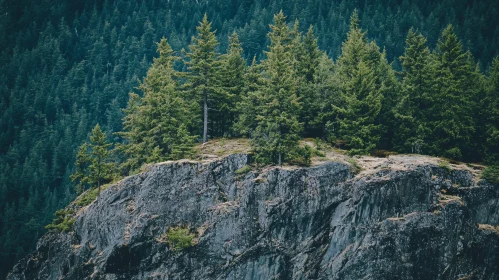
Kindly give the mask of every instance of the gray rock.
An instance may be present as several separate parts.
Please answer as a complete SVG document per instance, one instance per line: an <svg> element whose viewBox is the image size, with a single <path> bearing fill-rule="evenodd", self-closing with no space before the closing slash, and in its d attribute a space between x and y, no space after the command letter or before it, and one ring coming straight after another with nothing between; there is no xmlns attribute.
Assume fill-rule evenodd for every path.
<svg viewBox="0 0 499 280"><path fill-rule="evenodd" d="M67 233L49 232L40 239L36 251L19 262L6 279L286 279L499 279L499 227L499 189L475 178L473 174L465 170L447 170L431 164L413 164L409 162L404 170L382 166L367 173L353 174L348 163L328 162L310 168L287 168L271 167L239 175L234 172L248 164L249 156L238 154L204 164L188 161L172 162L154 165L147 172L127 178L105 190L98 201L77 211L73 232ZM197 244L180 251L171 250L160 238L168 229L180 225L189 227L198 236Z"/></svg>

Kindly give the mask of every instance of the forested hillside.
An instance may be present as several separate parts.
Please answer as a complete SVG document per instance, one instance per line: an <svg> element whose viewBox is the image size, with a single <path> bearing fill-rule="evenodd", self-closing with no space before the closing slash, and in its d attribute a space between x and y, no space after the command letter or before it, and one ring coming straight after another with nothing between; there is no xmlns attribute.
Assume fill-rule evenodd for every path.
<svg viewBox="0 0 499 280"><path fill-rule="evenodd" d="M343 141L352 153L367 153L375 148L438 155L469 161L496 161L499 148L499 102L499 61L492 58L499 54L498 1L269 1L263 0L201 1L155 0L133 1L14 1L0 0L0 278L4 275L15 261L34 248L36 241L53 217L53 213L74 199L76 191L70 177L81 183L75 160L79 150L81 163L98 145L78 149L89 137L98 122L108 137L102 141L113 143L121 153L113 153L110 160L121 164L112 170L113 176L122 176L139 167L142 163L187 156L192 145L205 137L246 136L251 138L263 161L274 162L306 158L309 151L291 149L300 137L320 137L331 142ZM206 134L203 129L204 102L210 108ZM287 105L278 112L271 96L277 96L280 103ZM158 131L154 120L171 125ZM96 180L84 181L80 188L94 186ZM156 117L158 107L169 113ZM358 17L351 19L354 9L358 9ZM200 26L205 12L208 18ZM283 14L274 18L282 8Z"/></svg>

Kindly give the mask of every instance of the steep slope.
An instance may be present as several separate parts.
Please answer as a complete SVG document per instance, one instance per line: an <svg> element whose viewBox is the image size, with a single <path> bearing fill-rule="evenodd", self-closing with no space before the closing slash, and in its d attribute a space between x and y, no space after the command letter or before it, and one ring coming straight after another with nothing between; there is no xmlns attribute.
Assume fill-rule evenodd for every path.
<svg viewBox="0 0 499 280"><path fill-rule="evenodd" d="M356 175L351 165L340 160L323 162L309 168L273 167L241 173L250 160L249 155L237 154L205 162L183 161L155 164L146 172L127 178L105 190L98 201L78 210L74 230L68 233L48 233L39 240L37 250L17 264L6 279L459 279L499 279L499 261L499 189L478 180L473 170L466 166L437 166L437 159L419 156L392 156L384 159L365 157L356 160L365 169ZM196 236L194 246L178 251L172 250L162 236L173 226L187 225Z"/></svg>

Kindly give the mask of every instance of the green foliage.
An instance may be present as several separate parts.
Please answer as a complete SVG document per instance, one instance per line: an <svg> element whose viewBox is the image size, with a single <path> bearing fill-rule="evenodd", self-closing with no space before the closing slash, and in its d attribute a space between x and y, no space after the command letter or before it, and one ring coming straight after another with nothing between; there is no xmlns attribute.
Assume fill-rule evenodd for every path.
<svg viewBox="0 0 499 280"><path fill-rule="evenodd" d="M495 165L497 166L489 166L486 168L485 169L482 174L482 178L493 184L499 184L499 166Z"/></svg>
<svg viewBox="0 0 499 280"><path fill-rule="evenodd" d="M445 170L447 173L451 171L450 164L451 163L447 160L441 160L439 164L439 167Z"/></svg>
<svg viewBox="0 0 499 280"><path fill-rule="evenodd" d="M86 206L90 204L96 200L98 196L98 189L92 189L83 194L75 201L76 205L81 206Z"/></svg>
<svg viewBox="0 0 499 280"><path fill-rule="evenodd" d="M219 97L218 95L226 93L222 91L217 82L219 75L220 62L219 58L219 54L215 52L216 48L219 44L214 31L212 31L212 24L208 21L206 13L197 28L197 36L192 37L192 41L189 47L190 52L186 54L189 60L185 62L189 71L186 76L185 88L189 89L190 93L202 104L203 126L202 139L205 144L208 139L208 112L210 105L209 103L211 99Z"/></svg>
<svg viewBox="0 0 499 280"><path fill-rule="evenodd" d="M362 169L362 168L354 158L347 158L346 160L350 165L351 166L350 169L353 173L359 173Z"/></svg>
<svg viewBox="0 0 499 280"><path fill-rule="evenodd" d="M375 73L375 66L379 61L375 60L371 60L371 56L376 56L377 49L372 49L365 38L365 33L359 27L359 21L356 11L351 18L350 30L347 39L342 46L342 53L338 60L338 74L342 83L340 84L341 100L332 107L336 113L336 118L330 121L338 128L337 137L346 141L351 155L360 154L367 154L375 148L380 138L380 125L375 122L381 110L383 96L379 86L377 84Z"/></svg>
<svg viewBox="0 0 499 280"><path fill-rule="evenodd" d="M427 115L428 139L425 143L428 143L429 152L433 154L442 154L447 157L454 159L461 159L467 154L463 154L471 144L472 139L475 134L475 124L473 118L473 101L472 91L467 90L465 85L471 79L473 70L468 63L466 55L462 50L462 46L454 32L453 28L450 24L443 32L437 44L438 50L433 60L434 76L434 81L432 85L433 94L430 111Z"/></svg>
<svg viewBox="0 0 499 280"><path fill-rule="evenodd" d="M141 98L136 94L131 94L123 123L124 131L119 133L127 142L118 145L118 149L127 158L121 165L122 173L127 174L146 163L157 162L172 159L178 159L191 156L196 136L192 135L189 129L193 126L192 119L196 116L192 112L193 104L182 94L178 80L180 74L174 69L174 65L178 60L166 39L162 39L158 45L159 57L155 59L139 89L145 94Z"/></svg>
<svg viewBox="0 0 499 280"><path fill-rule="evenodd" d="M179 128L183 122L192 137L201 138L201 96L195 99L183 94L194 93L191 87L184 87L186 76L173 79L180 83L173 97L155 97L151 100L170 100L165 104L183 113L164 114L153 101L137 121L140 132L131 138L115 133L123 130L123 119L129 91L138 86L137 105L146 94L137 79L146 75L158 47L155 43L166 35L174 51L186 48L197 31L192 25L202 20L205 11L213 20L212 29L217 31L221 42L215 51L222 53L213 88L221 90L208 100L210 109L209 130L210 137L233 136L235 132L248 136L256 127L256 107L243 104L258 103L259 89L265 86L263 77L266 69L258 62L265 60L266 36L273 15L283 9L300 21L289 32L292 43L289 50L293 55L297 97L301 104L297 120L305 126L299 136L322 137L331 141L340 141L340 121L345 117L332 107L348 108L341 96L345 92L343 76L338 73L341 42L345 41L349 23L344 18L358 7L363 21L357 21L356 26L369 31L369 38L376 38L376 43L386 51L378 51L373 43L368 46L375 87L382 93L381 108L374 122L379 131L373 133L378 139L376 149L389 149L391 133L395 133L393 144L397 151L460 157L464 160L496 162L499 157L497 61L487 70L498 47L496 1L484 0L478 5L472 1L454 1L451 9L446 1L405 1L377 2L367 8L362 1L240 1L201 1L194 5L189 1L112 1L59 1L56 9L52 1L34 1L22 7L16 4L0 5L0 48L3 52L0 67L0 210L0 278L6 275L13 263L33 249L54 211L67 205L75 196L70 176L74 171L89 168L83 156L74 166L79 145L88 140L88 134L96 123L103 124L109 140L121 144L131 143L129 153L114 154L112 159L124 164L122 173L139 168L144 163L168 159L172 156L169 143L181 133L167 127ZM463 49L473 53L465 53L466 75L459 74L461 67L443 67L440 50L421 60L430 70L421 72L431 79L422 87L427 94L420 101L417 96L405 103L408 109L394 111L411 119L393 118L391 108L398 108L397 91L390 68L400 71L404 62L396 59L404 53L403 39L410 27L417 27L426 38L429 49L433 50L441 31L448 23L452 23L463 44ZM232 44L226 40L235 30L243 50L241 55L246 61L255 60L240 80L241 60L235 55L229 61L224 58ZM165 92L171 80L162 78L168 67L156 67L151 75L149 92ZM408 78L405 65L401 73L402 84L401 96L417 93L417 73ZM174 69L185 71L187 67L183 61L175 60ZM87 183L77 184L77 193L90 187ZM317 67L315 39L321 50ZM371 141L361 134L357 136L368 146ZM143 115L160 116L158 120L146 120ZM235 131L228 129L234 119L238 120ZM313 33L299 34L314 24ZM467 97L458 105L461 93ZM180 158L185 151L182 146L179 153Z"/></svg>
<svg viewBox="0 0 499 280"><path fill-rule="evenodd" d="M247 165L245 165L245 166L239 169L238 169L234 172L236 175L240 175L245 174L251 171L252 170L251 166Z"/></svg>
<svg viewBox="0 0 499 280"><path fill-rule="evenodd" d="M234 123L237 119L239 112L237 106L245 92L245 77L247 69L246 62L243 56L243 50L239 40L238 35L234 32L229 37L229 47L226 54L223 54L220 59L220 64L219 75L217 79L222 94L215 95L215 102L214 107L218 109L213 114L213 122L217 122L219 124L211 130L216 134L224 137L236 135L238 134L238 130L234 127Z"/></svg>
<svg viewBox="0 0 499 280"><path fill-rule="evenodd" d="M401 58L403 70L402 75L402 95L399 102L395 108L395 116L398 120L398 129L394 137L394 147L403 152L420 153L425 150L425 144L426 120L431 102L431 86L433 81L430 62L430 51L426 44L427 42L426 38L410 29L406 41L405 53Z"/></svg>
<svg viewBox="0 0 499 280"><path fill-rule="evenodd" d="M177 160L186 158L191 157L194 153L193 148L195 141L195 136L190 135L185 124L181 124L177 131L177 135L176 136L175 141L171 146L171 159Z"/></svg>
<svg viewBox="0 0 499 280"><path fill-rule="evenodd" d="M486 95L481 106L482 108L486 108L486 110L481 110L484 115L483 119L486 127L484 128L486 137L485 142L486 142L485 149L485 159L489 162L499 162L499 57L496 57L493 61L488 82L488 86L486 91Z"/></svg>
<svg viewBox="0 0 499 280"><path fill-rule="evenodd" d="M112 181L116 174L116 164L112 160L111 149L112 143L108 143L106 139L107 137L98 124L97 124L92 131L92 135L90 137L90 144L84 143L80 148L77 155L76 163L77 167L75 171L71 176L71 180L75 183L75 188L79 194L88 188L98 188L98 193L102 184Z"/></svg>
<svg viewBox="0 0 499 280"><path fill-rule="evenodd" d="M292 38L284 16L281 12L275 16L269 37L271 42L270 49L266 54L268 59L262 62L261 85L251 94L253 103L248 103L244 105L252 108L249 112L253 113L255 118L251 119L243 114L242 118L254 122L255 129L251 135L251 142L257 154L256 159L261 162L282 164L291 151L297 147L302 127L298 120L301 104L300 100L297 95L296 72L293 66L295 62L290 51L292 47Z"/></svg>
<svg viewBox="0 0 499 280"><path fill-rule="evenodd" d="M170 248L174 251L180 251L186 249L186 248L194 246L194 242L195 235L191 233L189 229L188 228L178 227L171 227L165 235L166 240Z"/></svg>
<svg viewBox="0 0 499 280"><path fill-rule="evenodd" d="M55 217L51 224L48 224L48 225L44 227L49 230L54 230L60 232L69 232L72 230L75 219L71 217L75 212L71 209L65 210L67 209L62 209L55 212L56 219Z"/></svg>
<svg viewBox="0 0 499 280"><path fill-rule="evenodd" d="M314 152L314 151L310 146L306 145L303 147L298 146L291 150L288 154L288 162L293 165L304 166L310 166L311 162L311 158Z"/></svg>

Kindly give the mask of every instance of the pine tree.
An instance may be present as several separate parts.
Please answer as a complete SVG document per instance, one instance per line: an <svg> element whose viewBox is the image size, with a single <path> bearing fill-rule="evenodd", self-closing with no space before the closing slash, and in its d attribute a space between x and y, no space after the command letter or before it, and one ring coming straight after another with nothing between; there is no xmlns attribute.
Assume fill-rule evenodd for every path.
<svg viewBox="0 0 499 280"><path fill-rule="evenodd" d="M106 135L100 128L99 124L97 124L92 131L92 135L90 137L90 147L91 151L89 155L91 162L89 166L89 172L90 170L89 178L90 176L89 183L92 185L97 185L98 189L98 193L100 196L101 187L102 183L109 182L114 176L114 172L115 164L112 162L110 162L111 158L111 153L110 149L112 144L107 142Z"/></svg>
<svg viewBox="0 0 499 280"><path fill-rule="evenodd" d="M314 74L313 82L314 100L312 104L313 117L312 124L320 130L320 135L325 141L328 134L333 134L333 132L327 130L333 127L327 127L328 120L336 119L335 112L333 109L333 104L339 107L344 106L339 103L341 99L340 97L339 78L337 71L337 66L324 52L320 57L318 66ZM333 123L329 121L329 126L333 126Z"/></svg>
<svg viewBox="0 0 499 280"><path fill-rule="evenodd" d="M183 159L193 155L193 148L195 141L196 136L192 136L189 132L186 124L182 123L176 132L177 132L175 141L171 147L171 154L170 158L174 160Z"/></svg>
<svg viewBox="0 0 499 280"><path fill-rule="evenodd" d="M397 78L391 63L388 63L386 51L380 52L379 48L374 42L370 42L370 53L374 53L375 60L373 62L374 74L376 81L376 88L382 97L381 102L381 108L379 113L376 118L376 124L380 126L380 139L377 145L378 148L383 149L391 149L393 137L396 130L396 125L394 113L394 109L400 98L400 84Z"/></svg>
<svg viewBox="0 0 499 280"><path fill-rule="evenodd" d="M185 62L188 67L189 72L186 76L187 80L186 87L190 89L195 97L201 100L203 116L203 143L208 142L208 131L209 101L222 92L217 84L217 78L219 69L219 58L215 50L219 43L216 38L215 31L211 31L212 27L205 14L197 29L197 36L192 38L192 42L189 48L190 52L186 54L189 60Z"/></svg>
<svg viewBox="0 0 499 280"><path fill-rule="evenodd" d="M301 108L301 104L297 95L296 73L294 67L294 62L290 50L281 40L288 41L288 34L284 16L282 12L274 16L274 25L271 26L272 31L268 34L271 41L268 53L266 52L267 59L262 62L262 85L253 95L257 104L253 104L256 115L256 126L255 130L252 134L252 143L258 155L259 159L269 162L277 162L280 166L289 154L298 148L299 133L300 134L303 126L298 121L298 115Z"/></svg>
<svg viewBox="0 0 499 280"><path fill-rule="evenodd" d="M73 182L75 182L75 190L78 195L87 189L87 178L86 174L90 160L88 153L88 145L89 144L85 143L79 147L76 157L75 166L75 171L70 177Z"/></svg>
<svg viewBox="0 0 499 280"><path fill-rule="evenodd" d="M348 34L347 39L342 46L342 53L338 61L338 71L339 79L343 82L340 84L341 100L333 107L336 112L338 125L338 137L346 142L351 154L363 154L368 153L376 147L380 138L380 125L375 123L377 117L381 109L382 96L381 91L376 85L375 66L369 56L372 52L370 53L368 44L364 32L360 29L357 11L354 11L350 21L350 30Z"/></svg>
<svg viewBox="0 0 499 280"><path fill-rule="evenodd" d="M398 128L394 140L394 146L396 150L404 152L420 153L425 150L424 143L427 141L425 135L428 110L431 105L431 96L432 74L430 66L430 51L426 44L426 38L419 33L415 32L411 29L407 35L405 53L400 58L403 69L402 76L401 99L394 110L398 123Z"/></svg>
<svg viewBox="0 0 499 280"><path fill-rule="evenodd" d="M234 131L232 127L237 117L238 112L236 106L241 101L241 96L245 86L245 82L244 78L246 70L246 62L242 56L243 52L239 39L235 32L229 36L229 48L226 55L225 53L221 58L221 64L219 78L219 85L224 94L218 95L216 107L218 111L215 117L217 119L221 122L221 130L220 135L234 135Z"/></svg>
<svg viewBox="0 0 499 280"><path fill-rule="evenodd" d="M469 92L465 92L465 83L472 71L469 67L466 54L462 51L462 45L455 34L452 25L449 25L443 32L437 44L438 49L434 61L434 79L433 90L434 94L430 116L428 122L430 133L430 153L456 159L463 159L463 149L470 144L471 138L475 131L471 107L472 97Z"/></svg>
<svg viewBox="0 0 499 280"><path fill-rule="evenodd" d="M317 128L312 125L317 113L314 109L316 100L314 98L314 75L317 69L319 63L319 59L321 54L318 45L317 40L313 32L313 28L311 25L308 31L304 36L298 30L300 22L296 21L295 26L292 33L293 37L292 46L292 52L295 59L295 67L297 75L297 79L298 88L297 92L302 104L302 109L300 113L299 121L304 124L304 128L309 136L314 136L318 135Z"/></svg>
<svg viewBox="0 0 499 280"><path fill-rule="evenodd" d="M261 91L260 90L263 86L265 81L262 74L263 70L261 64L256 63L256 57L254 57L252 63L244 75L244 87L241 99L236 105L238 113L239 113L237 121L234 125L234 131L240 135L250 138L252 133L256 128L257 124L256 120L257 112L257 105L260 98Z"/></svg>
<svg viewBox="0 0 499 280"><path fill-rule="evenodd" d="M115 177L115 168L116 164L112 161L112 155L111 148L112 144L107 141L107 137L98 124L93 128L89 144L85 143L81 146L80 146L77 157L77 168L71 177L72 181L76 183L75 189L80 192L84 190L87 185L92 188L98 188L98 194L100 194L102 184L109 182Z"/></svg>
<svg viewBox="0 0 499 280"><path fill-rule="evenodd" d="M127 157L121 166L125 174L139 167L145 163L162 161L174 158L180 154L173 155L173 149L180 144L194 146L193 137L185 135L192 126L193 112L194 105L186 101L179 91L178 73L174 68L174 64L178 60L166 39L162 39L158 44L159 57L155 59L139 88L144 94L142 98L135 94L131 94L123 124L124 131L119 133L127 142L117 148ZM181 138L178 137L180 129L183 129ZM179 141L185 141L183 144Z"/></svg>
<svg viewBox="0 0 499 280"><path fill-rule="evenodd" d="M285 51L284 46L277 40L271 47L267 54L268 60L265 61L266 77L266 88L262 89L258 106L257 120L258 124L255 131L252 136L256 151L263 157L275 162L276 158L278 164L281 165L287 154L296 147L302 127L298 120L298 114L301 105L296 94L295 74L289 57L289 53Z"/></svg>
<svg viewBox="0 0 499 280"><path fill-rule="evenodd" d="M487 118L485 127L486 131L486 149L485 147L487 161L496 165L499 165L499 57L496 57L493 61L490 71L490 75L488 81L488 86L487 93L484 104L486 109L487 114Z"/></svg>

